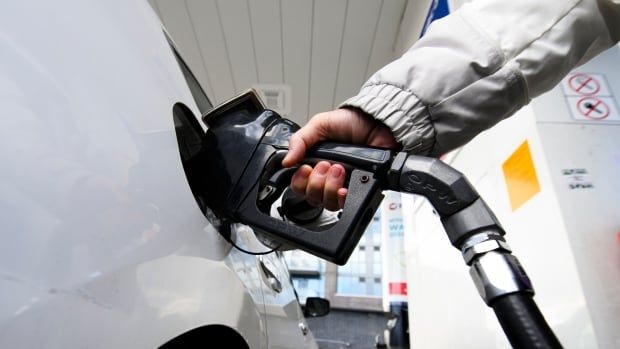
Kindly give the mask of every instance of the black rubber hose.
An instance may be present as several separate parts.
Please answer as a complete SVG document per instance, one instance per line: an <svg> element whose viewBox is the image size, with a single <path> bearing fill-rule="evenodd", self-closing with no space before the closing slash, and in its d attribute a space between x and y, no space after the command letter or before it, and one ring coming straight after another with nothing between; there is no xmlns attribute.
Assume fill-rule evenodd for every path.
<svg viewBox="0 0 620 349"><path fill-rule="evenodd" d="M497 298L491 305L501 325L513 348L554 348L562 348L561 344L547 323L534 301L531 294L527 293L513 293Z"/></svg>

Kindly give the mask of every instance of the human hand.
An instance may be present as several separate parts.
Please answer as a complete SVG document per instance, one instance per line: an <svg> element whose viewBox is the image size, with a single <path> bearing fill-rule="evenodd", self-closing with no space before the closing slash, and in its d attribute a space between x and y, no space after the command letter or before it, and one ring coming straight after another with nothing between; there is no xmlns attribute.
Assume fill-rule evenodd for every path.
<svg viewBox="0 0 620 349"><path fill-rule="evenodd" d="M284 167L290 167L302 160L306 151L320 141L329 140L387 148L398 148L399 146L388 127L358 109L348 108L343 108L317 114L311 118L309 122L292 136L290 140L288 153L282 163ZM309 203L315 206L323 206L327 209L333 211L341 209L344 205L347 193L347 189L343 187L346 175L344 167L338 164L332 165L326 161L321 161L313 168L308 165L302 165L293 176L291 183L292 190L299 195L304 196Z"/></svg>

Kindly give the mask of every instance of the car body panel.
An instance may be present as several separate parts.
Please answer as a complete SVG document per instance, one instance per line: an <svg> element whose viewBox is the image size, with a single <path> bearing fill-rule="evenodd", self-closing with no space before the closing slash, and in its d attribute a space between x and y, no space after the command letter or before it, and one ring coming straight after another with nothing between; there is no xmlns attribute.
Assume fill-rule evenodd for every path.
<svg viewBox="0 0 620 349"><path fill-rule="evenodd" d="M156 347L191 329L210 324L223 324L237 330L252 348L268 348L265 308L257 257L239 252L223 239L202 214L187 183L179 155L171 107L180 101L196 115L200 114L157 17L146 1L63 0L59 1L16 1L0 5L0 203L3 241L0 250L0 347L64 348L71 347ZM261 247L250 229L245 230L247 248ZM290 348L313 347L303 336L297 336ZM300 317L288 319L296 325Z"/></svg>

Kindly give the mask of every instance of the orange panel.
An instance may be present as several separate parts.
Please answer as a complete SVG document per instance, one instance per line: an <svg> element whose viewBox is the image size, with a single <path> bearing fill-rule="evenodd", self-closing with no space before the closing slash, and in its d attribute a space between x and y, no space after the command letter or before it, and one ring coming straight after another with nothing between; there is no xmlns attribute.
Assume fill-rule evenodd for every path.
<svg viewBox="0 0 620 349"><path fill-rule="evenodd" d="M514 211L521 206L540 191L540 185L537 176L527 140L526 139L503 164L502 166L512 210Z"/></svg>

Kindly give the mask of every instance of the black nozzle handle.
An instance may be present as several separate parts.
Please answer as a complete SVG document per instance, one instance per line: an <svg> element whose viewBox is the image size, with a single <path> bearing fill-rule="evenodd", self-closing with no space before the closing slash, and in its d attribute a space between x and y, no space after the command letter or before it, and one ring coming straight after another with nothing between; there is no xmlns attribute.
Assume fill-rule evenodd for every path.
<svg viewBox="0 0 620 349"><path fill-rule="evenodd" d="M349 184L349 177L353 170L363 170L372 173L368 174L378 180L381 187L385 186L385 175L392 161L392 151L388 149L331 142L322 142L309 149L301 163L304 164L316 165L319 161L327 161L333 164L340 164L345 168L347 175L345 185ZM289 184L294 173L298 169L298 165L290 168L281 168L281 162L287 152L279 151L272 155L265 165L263 174L261 176L261 192L266 187L271 190L267 192L269 197L259 196L259 208L265 211L279 196Z"/></svg>
<svg viewBox="0 0 620 349"><path fill-rule="evenodd" d="M356 169L351 172L349 183L349 190L345 204L338 222L323 231L315 231L272 217L260 208L257 201L259 186L255 186L250 194L241 204L237 212L238 220L251 226L256 230L268 236L272 239L303 250L339 265L344 265L352 253L375 213L383 197L378 181L370 172Z"/></svg>
<svg viewBox="0 0 620 349"><path fill-rule="evenodd" d="M374 147L362 146L332 142L322 142L307 151L305 159L301 162L313 164L320 160L326 160L335 163L341 163L347 170L358 169L373 172L376 176L386 172L388 167L391 163L393 154L392 150Z"/></svg>
<svg viewBox="0 0 620 349"><path fill-rule="evenodd" d="M305 161L313 163L323 160L344 165L348 170L348 193L343 210L339 214L339 219L333 226L321 227L321 231L311 230L271 216L270 211L271 206L289 184L295 168L282 168L281 162L285 152L275 140L264 138L254 151L251 159L246 166L244 173L228 198L230 202L238 203L230 213L229 219L246 224L274 240L298 248L322 258L341 265L345 264L378 208L383 196L380 176L386 174L391 162L391 150L332 143L322 143L309 150L307 155L313 157Z"/></svg>

